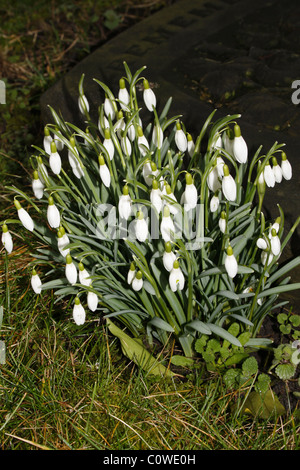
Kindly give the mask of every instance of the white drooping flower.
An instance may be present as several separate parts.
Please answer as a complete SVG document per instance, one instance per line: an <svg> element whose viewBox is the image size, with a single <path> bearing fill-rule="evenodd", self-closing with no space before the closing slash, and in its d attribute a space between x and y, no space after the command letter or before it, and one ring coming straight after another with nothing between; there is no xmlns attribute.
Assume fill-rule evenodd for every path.
<svg viewBox="0 0 300 470"><path fill-rule="evenodd" d="M265 182L268 187L274 187L275 185L275 178L273 170L269 162L267 162L264 168L264 178Z"/></svg>
<svg viewBox="0 0 300 470"><path fill-rule="evenodd" d="M169 184L165 184L162 192L163 196L166 196L166 198L164 198L166 206L168 206L170 211L173 215L176 215L178 213L179 209L179 205L175 195L174 194L170 185Z"/></svg>
<svg viewBox="0 0 300 470"><path fill-rule="evenodd" d="M137 138L138 147L140 151L142 156L144 156L148 153L149 149L149 144L147 138L144 136L142 127L138 125L137 132L138 140Z"/></svg>
<svg viewBox="0 0 300 470"><path fill-rule="evenodd" d="M188 211L196 207L198 198L198 195L197 190L193 182L193 178L191 174L187 172L185 177L186 183L185 190L183 194L183 198L182 203L183 201L185 211Z"/></svg>
<svg viewBox="0 0 300 470"><path fill-rule="evenodd" d="M21 205L18 200L14 199L14 204L17 210L18 216L23 226L28 230L32 232L34 229L34 224L33 220L29 214L25 209L21 207Z"/></svg>
<svg viewBox="0 0 300 470"><path fill-rule="evenodd" d="M225 211L222 211L221 214L220 218L218 224L219 222L219 226L220 230L223 234L226 232L226 215Z"/></svg>
<svg viewBox="0 0 300 470"><path fill-rule="evenodd" d="M99 159L99 171L100 177L103 183L106 187L110 187L111 179L110 171L109 170L105 162L104 156L100 154Z"/></svg>
<svg viewBox="0 0 300 470"><path fill-rule="evenodd" d="M165 250L163 254L163 264L166 270L170 272L173 268L174 262L176 260L176 256L174 252L172 250L172 246L170 242L166 242L165 245Z"/></svg>
<svg viewBox="0 0 300 470"><path fill-rule="evenodd" d="M43 146L45 151L50 155L51 151L51 143L53 140L52 135L51 137L50 132L47 126L44 129L44 133Z"/></svg>
<svg viewBox="0 0 300 470"><path fill-rule="evenodd" d="M139 270L136 274L132 281L131 285L132 285L133 290L138 291L140 291L142 289L143 285L143 279L142 272Z"/></svg>
<svg viewBox="0 0 300 470"><path fill-rule="evenodd" d="M216 162L216 166L218 174L219 179L222 179L224 175L224 167L225 163L223 159L223 158L218 155L217 158Z"/></svg>
<svg viewBox="0 0 300 470"><path fill-rule="evenodd" d="M51 144L51 151L49 159L49 164L51 169L53 173L57 175L60 173L62 165L61 158L58 152L57 151L56 145L54 141L52 141Z"/></svg>
<svg viewBox="0 0 300 470"><path fill-rule="evenodd" d="M12 252L13 248L13 240L11 235L6 224L3 224L2 227L2 233L1 240L7 252L8 253L10 254Z"/></svg>
<svg viewBox="0 0 300 470"><path fill-rule="evenodd" d="M219 173L218 168L215 164L210 171L207 177L207 184L210 190L214 193L216 193L221 187L221 183L219 177Z"/></svg>
<svg viewBox="0 0 300 470"><path fill-rule="evenodd" d="M281 248L281 243L278 235L275 228L274 227L271 231L270 241L271 245L271 251L274 256L278 256L280 254Z"/></svg>
<svg viewBox="0 0 300 470"><path fill-rule="evenodd" d="M127 134L131 142L133 142L135 139L136 135L135 128L133 123L131 123L128 128L128 130Z"/></svg>
<svg viewBox="0 0 300 470"><path fill-rule="evenodd" d="M221 134L218 133L218 134L214 136L214 141L212 145L213 150L214 149L218 149L223 147L222 139Z"/></svg>
<svg viewBox="0 0 300 470"><path fill-rule="evenodd" d="M126 184L123 189L123 193L120 197L118 204L119 216L123 219L128 220L132 212L132 202L131 198L129 194L128 186Z"/></svg>
<svg viewBox="0 0 300 470"><path fill-rule="evenodd" d="M79 326L84 324L85 322L86 314L85 310L82 305L79 298L77 296L74 301L73 312L73 318L77 326L78 325Z"/></svg>
<svg viewBox="0 0 300 470"><path fill-rule="evenodd" d="M276 157L274 157L272 158L273 170L275 181L277 183L281 183L282 179L282 170L280 166L278 164Z"/></svg>
<svg viewBox="0 0 300 470"><path fill-rule="evenodd" d="M175 228L173 221L170 214L170 210L168 206L164 206L162 220L160 225L160 229L163 240L166 242L170 241L174 238Z"/></svg>
<svg viewBox="0 0 300 470"><path fill-rule="evenodd" d="M54 203L53 197L51 195L48 199L47 218L50 227L55 228L59 228L60 224L60 213L57 207Z"/></svg>
<svg viewBox="0 0 300 470"><path fill-rule="evenodd" d="M282 152L281 157L282 157L281 168L284 179L289 180L292 178L292 168L290 163L286 156L285 152Z"/></svg>
<svg viewBox="0 0 300 470"><path fill-rule="evenodd" d="M150 193L150 200L155 209L157 210L158 214L161 212L163 206L162 195L158 182L154 179L152 183L152 189Z"/></svg>
<svg viewBox="0 0 300 470"><path fill-rule="evenodd" d="M265 266L266 264L269 265L272 261L274 257L273 253L266 250L263 250L261 254L261 260L263 265Z"/></svg>
<svg viewBox="0 0 300 470"><path fill-rule="evenodd" d="M228 246L225 259L225 268L229 277L233 279L236 275L238 270L238 264L236 259L233 253L232 247L230 246Z"/></svg>
<svg viewBox="0 0 300 470"><path fill-rule="evenodd" d="M121 147L124 153L128 156L130 156L132 152L132 146L130 140L127 135L126 136L124 132L122 133L121 142Z"/></svg>
<svg viewBox="0 0 300 470"><path fill-rule="evenodd" d="M187 150L187 139L186 135L182 129L179 121L176 122L175 141L176 145L179 151L183 153L184 152Z"/></svg>
<svg viewBox="0 0 300 470"><path fill-rule="evenodd" d="M132 282L135 276L136 272L135 266L134 262L131 262L129 270L127 276L127 283L130 285Z"/></svg>
<svg viewBox="0 0 300 470"><path fill-rule="evenodd" d="M33 269L31 279L31 286L33 290L36 294L40 294L42 289L42 284L40 278L35 269Z"/></svg>
<svg viewBox="0 0 300 470"><path fill-rule="evenodd" d="M41 156L39 156L37 157L38 167L38 172L39 178L43 183L44 185L46 182L47 179L48 181L48 172L46 167L45 164L44 164Z"/></svg>
<svg viewBox="0 0 300 470"><path fill-rule="evenodd" d="M144 163L142 171L143 176L145 181L148 186L152 186L153 179L158 176L159 172L155 163L155 162L148 161Z"/></svg>
<svg viewBox="0 0 300 470"><path fill-rule="evenodd" d="M144 215L142 211L138 211L137 216L135 222L135 235L137 239L141 242L143 242L147 239L148 235L148 226L147 222L144 217Z"/></svg>
<svg viewBox="0 0 300 470"><path fill-rule="evenodd" d="M114 156L115 148L113 142L111 138L110 129L108 128L106 128L104 132L104 138L103 145L105 148L109 156L110 160L112 160Z"/></svg>
<svg viewBox="0 0 300 470"><path fill-rule="evenodd" d="M111 99L106 96L105 100L104 101L104 111L108 119L110 115L112 122L114 119L116 114L116 110L115 109L114 104Z"/></svg>
<svg viewBox="0 0 300 470"><path fill-rule="evenodd" d="M187 136L187 149L190 156L192 157L194 153L195 148L195 144L191 135L191 134L188 133Z"/></svg>
<svg viewBox="0 0 300 470"><path fill-rule="evenodd" d="M70 142L72 149L68 148L68 159L74 175L79 179L84 176L84 172L82 167L80 163L78 151L75 145L75 141L74 137L70 137Z"/></svg>
<svg viewBox="0 0 300 470"><path fill-rule="evenodd" d="M89 309L93 312L97 309L98 303L98 296L95 292L89 291L87 295L87 304Z"/></svg>
<svg viewBox="0 0 300 470"><path fill-rule="evenodd" d="M231 156L233 153L233 142L234 136L233 131L230 127L223 135L223 143L225 151L229 153Z"/></svg>
<svg viewBox="0 0 300 470"><path fill-rule="evenodd" d="M74 263L70 254L67 254L66 258L65 273L67 279L69 283L73 285L74 284L77 282L78 272L77 274L77 269Z"/></svg>
<svg viewBox="0 0 300 470"><path fill-rule="evenodd" d="M143 95L143 99L146 106L148 110L152 112L153 111L153 107L156 108L156 97L153 91L150 87L148 80L144 79L143 84L144 88Z"/></svg>
<svg viewBox="0 0 300 470"><path fill-rule="evenodd" d="M58 249L63 257L65 258L70 252L70 249L66 247L69 245L70 241L68 236L65 231L64 227L60 227L57 233L58 238L57 243Z"/></svg>
<svg viewBox="0 0 300 470"><path fill-rule="evenodd" d="M124 119L123 111L121 109L117 114L117 120L115 124L114 125L114 131L117 135L120 140L122 136L122 133L124 130L126 126Z"/></svg>
<svg viewBox="0 0 300 470"><path fill-rule="evenodd" d="M228 201L234 201L236 200L237 192L236 184L234 178L230 175L228 166L224 164L223 168L224 172L224 176L222 179L222 191L225 197Z"/></svg>
<svg viewBox="0 0 300 470"><path fill-rule="evenodd" d="M34 194L37 199L41 199L42 198L44 194L44 190L45 186L43 182L40 180L39 175L37 170L36 169L33 173L32 188Z"/></svg>
<svg viewBox="0 0 300 470"><path fill-rule="evenodd" d="M78 106L80 111L84 116L86 112L89 112L89 103L86 96L83 94L79 96L78 101Z"/></svg>
<svg viewBox="0 0 300 470"><path fill-rule="evenodd" d="M215 194L215 196L214 194L210 201L210 211L213 213L217 211L219 207L220 201L219 197Z"/></svg>
<svg viewBox="0 0 300 470"><path fill-rule="evenodd" d="M159 149L161 149L163 142L164 137L163 135L163 131L160 125L156 123L154 126L152 134L152 141L155 146Z"/></svg>
<svg viewBox="0 0 300 470"><path fill-rule="evenodd" d="M263 249L261 250L266 250L268 248L268 244L266 240L262 237L259 237L257 240L256 244L258 248Z"/></svg>
<svg viewBox="0 0 300 470"><path fill-rule="evenodd" d="M130 101L130 97L128 92L126 88L125 80L122 77L119 81L119 90L118 97L120 104L121 108L125 111L129 111L128 105Z"/></svg>
<svg viewBox="0 0 300 470"><path fill-rule="evenodd" d="M91 284L92 280L91 280L89 272L87 271L82 262L80 262L78 266L79 281L80 283L81 284L87 287L89 287Z"/></svg>
<svg viewBox="0 0 300 470"><path fill-rule="evenodd" d="M240 128L238 124L237 123L234 127L234 138L232 144L232 149L233 155L238 162L241 163L246 163L248 158L248 148L246 143L243 137L242 137Z"/></svg>
<svg viewBox="0 0 300 470"><path fill-rule="evenodd" d="M173 267L170 273L169 278L169 284L173 292L175 292L178 290L182 290L184 287L185 283L185 279L179 264L178 260L176 259L173 264Z"/></svg>

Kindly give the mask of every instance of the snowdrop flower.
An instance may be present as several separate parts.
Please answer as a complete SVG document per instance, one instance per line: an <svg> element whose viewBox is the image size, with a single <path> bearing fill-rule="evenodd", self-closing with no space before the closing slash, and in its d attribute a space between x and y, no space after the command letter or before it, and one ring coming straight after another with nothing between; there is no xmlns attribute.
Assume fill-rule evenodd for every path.
<svg viewBox="0 0 300 470"><path fill-rule="evenodd" d="M275 229L273 228L271 231L271 235L270 239L271 245L271 251L274 256L276 256L280 254L281 249L281 245L280 240Z"/></svg>
<svg viewBox="0 0 300 470"><path fill-rule="evenodd" d="M40 180L39 175L37 170L36 169L33 173L32 188L34 194L37 199L41 199L43 197L44 191L44 187L45 187L44 183Z"/></svg>
<svg viewBox="0 0 300 470"><path fill-rule="evenodd" d="M233 145L234 135L232 129L229 128L224 134L224 139L223 144L224 142L224 147L225 151L232 155L233 151Z"/></svg>
<svg viewBox="0 0 300 470"><path fill-rule="evenodd" d="M3 224L2 227L2 235L1 240L7 252L8 253L10 254L12 252L13 248L13 240L11 235L6 224Z"/></svg>
<svg viewBox="0 0 300 470"><path fill-rule="evenodd" d="M33 290L36 294L40 294L42 289L42 284L40 278L35 269L33 269L31 279L31 285Z"/></svg>
<svg viewBox="0 0 300 470"><path fill-rule="evenodd" d="M118 138L121 139L122 135L122 133L124 130L126 126L124 119L123 112L120 110L117 115L117 120L114 126L114 130L117 134Z"/></svg>
<svg viewBox="0 0 300 470"><path fill-rule="evenodd" d="M148 225L145 219L144 220L144 215L142 211L138 211L137 216L135 223L135 233L136 237L140 242L144 242L147 239L148 235Z"/></svg>
<svg viewBox="0 0 300 470"><path fill-rule="evenodd" d="M87 287L91 285L92 280L90 279L90 275L86 269L85 268L82 262L80 262L78 266L79 280L80 284L81 284Z"/></svg>
<svg viewBox="0 0 300 470"><path fill-rule="evenodd" d="M275 185L275 178L273 170L271 167L269 162L266 163L264 170L264 178L265 182L268 187L274 187Z"/></svg>
<svg viewBox="0 0 300 470"><path fill-rule="evenodd" d="M47 129L47 125L44 129L44 133L43 146L45 151L50 155L51 151L51 143L53 139L48 128Z"/></svg>
<svg viewBox="0 0 300 470"><path fill-rule="evenodd" d="M275 181L277 183L281 183L282 179L282 170L280 166L278 164L276 157L274 157L272 158L273 170Z"/></svg>
<svg viewBox="0 0 300 470"><path fill-rule="evenodd" d="M21 205L18 200L14 199L14 204L17 210L18 216L23 226L28 230L32 232L34 229L34 224L33 220L29 214L25 209L21 207Z"/></svg>
<svg viewBox="0 0 300 470"><path fill-rule="evenodd" d="M163 215L160 227L161 234L164 241L166 242L171 241L174 235L175 231L175 227L172 219L170 215L170 210L168 206L165 206L163 211Z"/></svg>
<svg viewBox="0 0 300 470"><path fill-rule="evenodd" d="M196 207L198 198L197 190L193 182L193 179L191 174L190 173L186 173L185 179L186 181L186 185L185 190L183 194L183 201L185 210L188 211Z"/></svg>
<svg viewBox="0 0 300 470"><path fill-rule="evenodd" d="M142 127L138 125L137 130L137 134L138 138L137 139L138 147L140 151L142 156L144 156L148 153L149 149L149 144L146 137L144 136Z"/></svg>
<svg viewBox="0 0 300 470"><path fill-rule="evenodd" d="M218 174L218 176L221 180L224 175L224 165L225 163L222 157L218 156L216 162L216 166Z"/></svg>
<svg viewBox="0 0 300 470"><path fill-rule="evenodd" d="M120 197L118 205L119 214L122 219L128 220L131 214L132 210L132 202L131 198L129 194L128 186L126 184L123 189L123 193Z"/></svg>
<svg viewBox="0 0 300 470"><path fill-rule="evenodd" d="M210 203L210 211L213 213L217 211L219 207L220 202L219 198L216 194L211 198Z"/></svg>
<svg viewBox="0 0 300 470"><path fill-rule="evenodd" d="M179 263L177 259L173 262L173 267L170 273L169 278L169 284L173 292L175 292L178 290L182 290L184 287L185 281L184 276L179 265Z"/></svg>
<svg viewBox="0 0 300 470"><path fill-rule="evenodd" d="M127 279L127 283L130 285L132 282L134 278L136 273L135 269L135 265L134 262L131 262L129 272L128 270Z"/></svg>
<svg viewBox="0 0 300 470"><path fill-rule="evenodd" d="M162 198L162 194L160 188L159 190L159 185L157 181L157 180L154 179L152 183L152 189L150 193L150 200L152 204L155 208L157 210L158 214L161 212L163 204Z"/></svg>
<svg viewBox="0 0 300 470"><path fill-rule="evenodd" d="M267 264L268 266L271 263L274 257L274 256L271 252L264 250L261 254L261 261L264 266Z"/></svg>
<svg viewBox="0 0 300 470"><path fill-rule="evenodd" d="M74 301L73 312L73 318L77 326L78 325L79 326L84 324L85 322L86 314L85 310L81 304L80 300L77 296Z"/></svg>
<svg viewBox="0 0 300 470"><path fill-rule="evenodd" d="M93 312L97 309L98 303L98 298L97 294L91 291L89 291L87 295L87 304L89 309Z"/></svg>
<svg viewBox="0 0 300 470"><path fill-rule="evenodd" d="M132 147L129 139L127 135L126 136L124 132L122 134L121 142L121 146L124 153L128 156L130 156L132 152Z"/></svg>
<svg viewBox="0 0 300 470"><path fill-rule="evenodd" d="M268 244L266 240L264 238L260 237L261 238L258 238L256 243L257 247L263 250L266 250L268 248Z"/></svg>
<svg viewBox="0 0 300 470"><path fill-rule="evenodd" d="M163 138L164 138L162 129L160 125L159 124L155 124L153 130L152 137L152 141L155 146L159 149L162 147L163 142Z"/></svg>
<svg viewBox="0 0 300 470"><path fill-rule="evenodd" d="M114 104L111 99L110 99L106 96L104 103L104 111L108 119L110 115L112 121L114 120L116 113L115 107Z"/></svg>
<svg viewBox="0 0 300 470"><path fill-rule="evenodd" d="M66 233L64 228L62 227L60 227L57 233L58 238L57 243L58 249L63 257L65 258L70 252L70 248L66 248L68 244L69 246L70 241L68 236Z"/></svg>
<svg viewBox="0 0 300 470"><path fill-rule="evenodd" d="M79 96L78 101L78 106L80 111L84 116L87 111L88 114L89 110L89 103L85 95L83 94Z"/></svg>
<svg viewBox="0 0 300 470"><path fill-rule="evenodd" d="M281 219L282 218L278 217L277 218L270 228L269 233L269 237L271 237L271 233L274 228L277 234L278 233L280 226Z"/></svg>
<svg viewBox="0 0 300 470"><path fill-rule="evenodd" d="M133 290L138 291L140 291L142 289L143 285L143 281L142 272L139 270L136 274L133 280L132 281L132 286Z"/></svg>
<svg viewBox="0 0 300 470"><path fill-rule="evenodd" d="M133 142L135 139L136 135L135 128L133 123L131 123L128 128L128 132L127 134L131 142Z"/></svg>
<svg viewBox="0 0 300 470"><path fill-rule="evenodd" d="M289 162L285 153L286 152L282 152L281 157L282 157L281 168L284 179L289 180L292 178L292 168L290 162Z"/></svg>
<svg viewBox="0 0 300 470"><path fill-rule="evenodd" d="M207 184L210 190L214 193L216 193L221 187L221 183L219 179L219 174L217 166L215 164L209 172L207 179Z"/></svg>
<svg viewBox="0 0 300 470"><path fill-rule="evenodd" d="M222 138L220 134L218 134L217 137L216 141L213 143L212 148L215 149L222 148Z"/></svg>
<svg viewBox="0 0 300 470"><path fill-rule="evenodd" d="M79 179L83 176L84 176L84 172L82 166L81 168L81 163L79 157L78 151L76 147L76 143L74 138L73 136L70 138L70 142L72 149L68 148L68 159L74 175Z"/></svg>
<svg viewBox="0 0 300 470"><path fill-rule="evenodd" d="M187 150L187 138L183 130L182 129L180 124L178 120L176 123L175 140L175 142L179 151L183 153L184 152Z"/></svg>
<svg viewBox="0 0 300 470"><path fill-rule="evenodd" d="M115 150L113 142L111 138L110 129L108 128L106 128L104 132L104 138L103 145L107 151L108 154L111 161L113 159Z"/></svg>
<svg viewBox="0 0 300 470"><path fill-rule="evenodd" d="M195 145L192 137L191 134L188 133L187 136L187 149L190 156L192 157L194 153L195 147Z"/></svg>
<svg viewBox="0 0 300 470"><path fill-rule="evenodd" d="M77 274L77 269L75 265L72 260L72 258L70 254L67 254L66 258L65 273L66 277L70 284L74 285L77 281L78 273Z"/></svg>
<svg viewBox="0 0 300 470"><path fill-rule="evenodd" d="M228 201L235 201L237 193L237 190L235 181L231 175L230 175L228 166L224 164L223 168L224 172L224 176L222 180L222 191L225 197Z"/></svg>
<svg viewBox="0 0 300 470"><path fill-rule="evenodd" d="M233 278L236 276L238 268L238 265L232 249L230 245L229 247L228 245L227 252L225 259L225 268L229 277L232 278Z"/></svg>
<svg viewBox="0 0 300 470"><path fill-rule="evenodd" d="M220 231L224 234L226 230L226 214L223 210L221 213L221 216L219 220L219 225Z"/></svg>
<svg viewBox="0 0 300 470"><path fill-rule="evenodd" d="M169 184L165 184L164 186L163 193L166 197L165 202L169 209L172 214L175 215L178 213L178 205L179 205L170 185Z"/></svg>
<svg viewBox="0 0 300 470"><path fill-rule="evenodd" d="M176 256L174 252L172 251L172 247L170 242L166 242L165 245L165 250L163 254L163 264L165 269L170 272L173 268L174 262L176 260Z"/></svg>
<svg viewBox="0 0 300 470"><path fill-rule="evenodd" d="M64 143L59 136L55 135L54 135L53 139L56 145L58 151L62 151L64 147ZM56 129L57 130L58 130L57 126Z"/></svg>
<svg viewBox="0 0 300 470"><path fill-rule="evenodd" d="M142 169L143 176L145 181L148 186L152 186L153 178L158 176L159 172L155 163L156 162L147 161L143 166L143 171Z"/></svg>
<svg viewBox="0 0 300 470"><path fill-rule="evenodd" d="M152 89L150 88L148 80L144 79L143 84L144 88L143 95L143 99L146 106L148 110L152 112L153 111L153 107L156 108L156 97Z"/></svg>
<svg viewBox="0 0 300 470"><path fill-rule="evenodd" d="M54 203L53 197L51 195L48 199L47 218L49 225L53 228L59 228L60 224L60 213L57 207Z"/></svg>
<svg viewBox="0 0 300 470"><path fill-rule="evenodd" d="M234 127L234 138L232 144L232 149L233 155L238 162L241 163L246 163L248 158L248 148L246 143L244 139L241 134L240 126L236 124Z"/></svg>
<svg viewBox="0 0 300 470"><path fill-rule="evenodd" d="M48 172L46 167L42 160L42 158L40 155L38 158L37 156L38 168L38 172L39 178L45 185L47 178L48 180Z"/></svg>
<svg viewBox="0 0 300 470"><path fill-rule="evenodd" d="M60 173L62 164L61 162L61 158L58 152L57 151L56 145L54 141L52 141L51 144L51 151L49 161L50 167L53 173L57 175Z"/></svg>
<svg viewBox="0 0 300 470"><path fill-rule="evenodd" d="M111 180L111 176L108 168L105 162L104 156L100 154L99 157L99 171L100 177L103 183L106 187L110 187Z"/></svg>
<svg viewBox="0 0 300 470"><path fill-rule="evenodd" d="M125 81L122 77L119 81L119 90L118 97L120 104L121 108L126 111L129 111L128 106L130 99L129 93L128 92L126 88Z"/></svg>

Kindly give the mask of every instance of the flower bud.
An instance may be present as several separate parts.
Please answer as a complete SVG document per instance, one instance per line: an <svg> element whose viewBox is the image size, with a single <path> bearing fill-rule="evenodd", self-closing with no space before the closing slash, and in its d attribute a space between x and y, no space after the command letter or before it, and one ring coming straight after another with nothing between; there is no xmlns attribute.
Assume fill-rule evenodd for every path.
<svg viewBox="0 0 300 470"><path fill-rule="evenodd" d="M74 285L77 281L77 277L78 275L77 273L77 269L75 265L72 260L72 258L70 254L69 253L66 257L66 261L65 272L66 277L70 284Z"/></svg>
<svg viewBox="0 0 300 470"><path fill-rule="evenodd" d="M42 289L42 284L40 278L35 270L36 269L33 269L31 279L31 284L32 288L36 294L40 294Z"/></svg>
<svg viewBox="0 0 300 470"><path fill-rule="evenodd" d="M61 158L58 152L57 151L56 145L54 141L52 141L51 144L51 152L49 160L49 164L53 173L57 175L60 173L62 164L61 162Z"/></svg>
<svg viewBox="0 0 300 470"><path fill-rule="evenodd" d="M123 189L123 193L120 197L118 205L119 215L122 219L128 220L132 212L132 201L129 194L128 187L126 184Z"/></svg>
<svg viewBox="0 0 300 470"><path fill-rule="evenodd" d="M34 224L33 220L29 214L25 209L21 207L21 205L18 200L14 199L14 204L17 210L18 214L18 216L23 226L28 230L32 232L34 229Z"/></svg>
<svg viewBox="0 0 300 470"><path fill-rule="evenodd" d="M156 108L156 97L152 89L150 88L148 80L144 79L143 84L144 88L143 95L143 99L146 106L148 110L152 112L153 111L153 107Z"/></svg>
<svg viewBox="0 0 300 470"><path fill-rule="evenodd" d="M88 287L89 286L91 285L92 280L90 279L90 275L86 269L85 268L82 262L80 262L78 266L79 274L79 280L80 284L81 284Z"/></svg>
<svg viewBox="0 0 300 470"><path fill-rule="evenodd" d="M115 150L113 142L111 138L110 129L108 128L106 128L104 132L104 137L103 145L107 151L107 152L109 156L110 160L112 160L114 156L114 152Z"/></svg>
<svg viewBox="0 0 300 470"><path fill-rule="evenodd" d="M183 130L182 129L180 124L179 121L177 121L176 126L175 138L175 142L179 151L181 152L185 152L187 149L187 138Z"/></svg>
<svg viewBox="0 0 300 470"><path fill-rule="evenodd" d="M240 126L236 124L234 127L234 138L232 144L232 151L235 158L239 163L246 163L248 158L248 148L246 143L244 139L241 134Z"/></svg>
<svg viewBox="0 0 300 470"><path fill-rule="evenodd" d="M78 326L83 325L85 322L86 314L84 309L80 302L80 298L76 297L74 302L73 313L73 318L75 322Z"/></svg>
<svg viewBox="0 0 300 470"><path fill-rule="evenodd" d="M126 88L125 81L122 77L119 81L119 90L118 97L120 104L121 108L125 111L129 111L128 106L130 99L129 93L128 92Z"/></svg>
<svg viewBox="0 0 300 470"><path fill-rule="evenodd" d="M231 175L229 173L229 169L227 165L224 165L223 169L224 171L224 176L222 180L222 191L225 197L228 201L234 201L236 200L237 190L235 181Z"/></svg>
<svg viewBox="0 0 300 470"><path fill-rule="evenodd" d="M281 156L282 158L281 166L282 172L284 179L289 180L292 178L292 168L290 162L289 162L285 153L286 152L282 152Z"/></svg>
<svg viewBox="0 0 300 470"><path fill-rule="evenodd" d="M148 235L148 225L145 219L142 211L140 211L137 213L137 217L135 223L135 233L136 237L140 242L144 242L147 239Z"/></svg>
<svg viewBox="0 0 300 470"><path fill-rule="evenodd" d="M143 281L142 272L139 270L136 274L132 282L132 286L133 290L138 291L140 291L142 289L143 285Z"/></svg>
<svg viewBox="0 0 300 470"><path fill-rule="evenodd" d="M227 252L225 259L225 268L230 278L234 278L236 276L238 268L238 265L232 249L230 245L229 247L228 245Z"/></svg>
<svg viewBox="0 0 300 470"><path fill-rule="evenodd" d="M99 171L100 177L103 183L106 187L110 187L111 180L111 176L108 168L105 162L103 155L100 155L99 158Z"/></svg>
<svg viewBox="0 0 300 470"><path fill-rule="evenodd" d="M170 273L169 278L169 284L173 292L176 292L177 290L181 290L184 288L185 282L184 276L180 267L179 268L179 263L177 259L173 262L173 267Z"/></svg>
<svg viewBox="0 0 300 470"><path fill-rule="evenodd" d="M33 191L34 194L37 199L41 199L43 197L44 191L44 187L45 187L43 183L39 178L39 175L37 170L36 169L33 173L32 187Z"/></svg>
<svg viewBox="0 0 300 470"><path fill-rule="evenodd" d="M51 195L48 199L47 218L50 227L55 228L59 228L60 224L60 213L58 209L54 203L53 197Z"/></svg>
<svg viewBox="0 0 300 470"><path fill-rule="evenodd" d="M6 224L3 224L2 227L2 235L1 240L7 252L8 253L10 254L12 252L13 248L13 240L11 235Z"/></svg>

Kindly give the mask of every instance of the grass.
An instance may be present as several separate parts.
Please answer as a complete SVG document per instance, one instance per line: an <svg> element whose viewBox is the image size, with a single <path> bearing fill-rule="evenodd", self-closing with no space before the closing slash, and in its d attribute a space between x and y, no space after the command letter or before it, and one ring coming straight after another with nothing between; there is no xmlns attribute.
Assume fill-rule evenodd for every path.
<svg viewBox="0 0 300 470"><path fill-rule="evenodd" d="M239 409L252 384L238 390L228 392L216 374L204 379L200 369L184 378L166 381L149 377L122 356L117 340L108 335L105 325L99 320L88 321L80 331L70 320L71 310L68 304L57 303L50 293L37 297L31 292L29 275L31 240L24 243L22 233L14 233L15 251L8 257L2 248L0 263L0 303L4 308L4 318L1 330L1 338L6 344L6 361L0 367L0 450L77 450L81 449L118 450L288 450L299 449L299 422L294 414L277 419L257 420L232 410L233 403ZM1 105L2 119L0 123L1 145L1 220L8 216L12 206L11 199L3 186L18 177L18 185L26 184L26 167L30 153L30 145L43 137L39 112L39 96L53 83L78 61L113 35L161 7L173 2L121 0L96 2L80 0L76 2L39 1L37 10L36 2L16 1L13 6L0 4L1 22L0 44L2 48L0 59L1 73L7 84L7 105ZM105 13L113 7L117 16L110 17ZM106 19L115 20L113 29Z"/></svg>

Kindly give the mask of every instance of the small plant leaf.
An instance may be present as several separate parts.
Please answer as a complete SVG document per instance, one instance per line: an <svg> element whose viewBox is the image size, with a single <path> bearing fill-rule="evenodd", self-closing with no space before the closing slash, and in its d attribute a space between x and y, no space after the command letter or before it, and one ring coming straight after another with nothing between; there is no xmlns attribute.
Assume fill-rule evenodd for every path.
<svg viewBox="0 0 300 470"><path fill-rule="evenodd" d="M188 367L192 367L194 364L194 359L179 355L173 355L171 359L171 363L176 366Z"/></svg>
<svg viewBox="0 0 300 470"><path fill-rule="evenodd" d="M269 419L273 415L277 416L281 416L285 414L285 409L283 405L279 401L277 397L272 390L268 390L265 394L261 394L256 391L251 392L247 398L244 404L242 409L242 413L250 414L256 417L265 419Z"/></svg>

